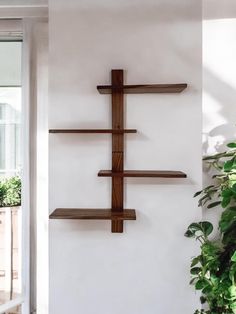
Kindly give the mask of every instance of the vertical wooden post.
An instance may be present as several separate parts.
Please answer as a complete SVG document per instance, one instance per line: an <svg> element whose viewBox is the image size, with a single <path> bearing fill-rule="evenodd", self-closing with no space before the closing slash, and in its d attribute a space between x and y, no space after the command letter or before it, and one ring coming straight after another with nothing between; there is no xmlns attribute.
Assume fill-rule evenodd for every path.
<svg viewBox="0 0 236 314"><path fill-rule="evenodd" d="M123 81L123 70L111 70L112 90L112 129L124 129L124 104ZM124 133L118 134L112 134L112 172L123 172L124 168ZM117 212L123 212L123 196L124 190L123 177L112 177L112 211ZM112 220L112 233L123 233L123 221Z"/></svg>

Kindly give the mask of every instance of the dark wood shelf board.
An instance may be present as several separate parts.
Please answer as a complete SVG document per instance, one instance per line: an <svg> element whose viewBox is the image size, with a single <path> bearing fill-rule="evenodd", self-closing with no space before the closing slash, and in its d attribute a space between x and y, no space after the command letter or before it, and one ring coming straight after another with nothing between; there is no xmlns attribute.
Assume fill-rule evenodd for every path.
<svg viewBox="0 0 236 314"><path fill-rule="evenodd" d="M97 86L97 88L100 94L111 94L113 90L114 91L121 91L126 94L132 94L153 93L179 93L183 91L183 90L187 88L187 84L186 83L182 83L180 84L161 84L141 85L125 85L122 87L123 88L110 85L105 85Z"/></svg>
<svg viewBox="0 0 236 314"><path fill-rule="evenodd" d="M100 172L99 170L98 176L103 177L146 177L169 178L186 178L187 176L186 174L180 171L164 171L144 170L126 170L122 172L113 172L110 170L101 170Z"/></svg>
<svg viewBox="0 0 236 314"><path fill-rule="evenodd" d="M98 133L102 134L102 133L106 134L110 133L111 134L116 134L133 133L137 133L137 130L135 129L51 129L50 128L49 133L74 133L89 134Z"/></svg>
<svg viewBox="0 0 236 314"><path fill-rule="evenodd" d="M124 209L123 211L119 212L115 212L110 209L91 209L69 208L57 208L50 214L49 218L52 219L71 219L92 220L116 220L120 221L127 220L136 220L136 216L135 211L134 209Z"/></svg>

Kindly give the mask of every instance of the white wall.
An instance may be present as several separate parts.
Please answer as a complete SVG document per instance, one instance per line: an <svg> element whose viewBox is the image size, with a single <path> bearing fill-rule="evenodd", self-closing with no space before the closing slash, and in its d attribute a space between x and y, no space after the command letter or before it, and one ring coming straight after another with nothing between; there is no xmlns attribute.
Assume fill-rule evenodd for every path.
<svg viewBox="0 0 236 314"><path fill-rule="evenodd" d="M125 232L121 234L110 234L110 223L103 221L50 221L50 314L80 313L85 314L147 314L191 313L199 306L197 297L188 284L189 278L188 272L190 259L195 253L195 241L187 240L183 235L188 224L194 220L200 219L201 213L191 195L201 186L201 4L199 0L124 0L120 1L94 0L49 0L49 97L49 128L106 127L111 126L111 112L110 97L99 95L95 85L110 83L110 69L117 68L126 69L126 83L169 83L188 82L189 88L181 95L129 95L126 99L126 126L138 129L139 133L127 135L125 169L165 169L185 171L189 177L185 180L127 179L125 207L137 209L137 222L125 222ZM50 211L58 207L110 208L110 178L97 178L97 172L101 169L109 169L111 165L111 143L109 135L50 135Z"/></svg>
<svg viewBox="0 0 236 314"><path fill-rule="evenodd" d="M206 155L224 151L226 148L226 143L235 139L236 133L236 68L236 4L234 0L227 0L223 1L219 0L207 0L203 2L203 95L203 154ZM204 217L213 221L218 221L218 216L217 211L213 210L204 211ZM210 174L207 170L204 177L204 186L210 182Z"/></svg>

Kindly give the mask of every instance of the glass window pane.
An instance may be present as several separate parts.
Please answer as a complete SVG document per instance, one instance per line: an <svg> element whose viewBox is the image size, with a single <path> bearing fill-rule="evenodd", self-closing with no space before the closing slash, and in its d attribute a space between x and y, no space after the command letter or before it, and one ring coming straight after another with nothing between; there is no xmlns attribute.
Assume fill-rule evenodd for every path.
<svg viewBox="0 0 236 314"><path fill-rule="evenodd" d="M22 295L22 258L21 254L22 226L21 206L15 206L16 198L13 194L6 196L1 187L4 180L9 179L21 173L21 88L21 42L0 42L0 306L6 304L10 301L15 299ZM21 314L21 307L19 306L3 314ZM15 191L16 187L14 185L5 185L7 190ZM3 193L5 196L5 202L3 202L1 196Z"/></svg>
<svg viewBox="0 0 236 314"><path fill-rule="evenodd" d="M20 143L21 127L21 87L0 87L0 176L11 176L19 173L21 169L21 147Z"/></svg>
<svg viewBox="0 0 236 314"><path fill-rule="evenodd" d="M21 84L21 55L22 43L20 42L0 42L0 86L20 86Z"/></svg>

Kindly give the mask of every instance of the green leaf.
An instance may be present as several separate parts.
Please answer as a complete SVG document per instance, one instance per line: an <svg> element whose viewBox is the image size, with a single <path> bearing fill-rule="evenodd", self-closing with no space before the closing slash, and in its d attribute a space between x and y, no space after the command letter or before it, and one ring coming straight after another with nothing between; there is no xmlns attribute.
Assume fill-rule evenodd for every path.
<svg viewBox="0 0 236 314"><path fill-rule="evenodd" d="M189 283L191 285L195 284L196 280L198 280L198 277L195 277L191 279Z"/></svg>
<svg viewBox="0 0 236 314"><path fill-rule="evenodd" d="M207 299L203 296L201 296L200 299L201 304L202 304L206 303Z"/></svg>
<svg viewBox="0 0 236 314"><path fill-rule="evenodd" d="M231 171L234 164L234 159L232 159L230 160L225 162L224 165L224 171L227 172Z"/></svg>
<svg viewBox="0 0 236 314"><path fill-rule="evenodd" d="M230 308L232 309L233 313L236 313L236 302L234 302L230 304Z"/></svg>
<svg viewBox="0 0 236 314"><path fill-rule="evenodd" d="M195 233L190 230L187 230L184 235L186 237L191 238L195 237Z"/></svg>
<svg viewBox="0 0 236 314"><path fill-rule="evenodd" d="M185 231L185 236L190 238L192 237L196 237L198 240L198 237L204 235L202 236L206 237L211 234L213 230L213 226L210 222L204 221L203 222L195 223L190 224L186 232Z"/></svg>
<svg viewBox="0 0 236 314"><path fill-rule="evenodd" d="M226 209L229 210L233 212L235 212L236 215L236 206L231 206Z"/></svg>
<svg viewBox="0 0 236 314"><path fill-rule="evenodd" d="M216 187L214 185L210 185L208 186L203 189L204 191L208 191L214 187Z"/></svg>
<svg viewBox="0 0 236 314"><path fill-rule="evenodd" d="M236 288L233 284L232 286L230 286L228 290L230 294L231 298L232 296L235 297L236 295Z"/></svg>
<svg viewBox="0 0 236 314"><path fill-rule="evenodd" d="M227 147L232 148L236 148L236 143L232 142L230 143L229 144L228 142Z"/></svg>
<svg viewBox="0 0 236 314"><path fill-rule="evenodd" d="M228 228L227 227L223 234L222 243L226 245L229 244L236 243L236 222L234 222L236 221L232 222Z"/></svg>
<svg viewBox="0 0 236 314"><path fill-rule="evenodd" d="M222 203L221 202L221 201L217 201L215 202L211 203L206 207L209 209L217 206Z"/></svg>
<svg viewBox="0 0 236 314"><path fill-rule="evenodd" d="M234 183L232 187L232 190L235 194L236 192L236 183Z"/></svg>
<svg viewBox="0 0 236 314"><path fill-rule="evenodd" d="M221 232L226 232L236 220L236 214L235 207L230 207L224 211L221 216L221 218L219 222L219 225Z"/></svg>
<svg viewBox="0 0 236 314"><path fill-rule="evenodd" d="M199 257L196 257L192 259L191 266L192 267L198 264L200 261Z"/></svg>
<svg viewBox="0 0 236 314"><path fill-rule="evenodd" d="M200 222L199 225L200 225L203 232L206 237L211 234L213 230L213 226L210 222L206 221L202 221L204 222Z"/></svg>
<svg viewBox="0 0 236 314"><path fill-rule="evenodd" d="M208 201L210 200L209 195L207 194L205 195L199 199L198 204L199 207L203 205Z"/></svg>
<svg viewBox="0 0 236 314"><path fill-rule="evenodd" d="M224 208L226 208L229 204L231 200L231 197L224 197L221 202L221 206Z"/></svg>
<svg viewBox="0 0 236 314"><path fill-rule="evenodd" d="M202 293L207 294L211 292L212 290L212 288L209 284L207 285L202 289Z"/></svg>
<svg viewBox="0 0 236 314"><path fill-rule="evenodd" d="M233 191L231 189L227 188L225 189L221 192L222 197L231 197L233 195ZM236 188L236 186L234 187ZM235 190L236 193L236 189Z"/></svg>
<svg viewBox="0 0 236 314"><path fill-rule="evenodd" d="M207 286L208 284L208 282L204 279L200 279L196 282L195 287L196 290L201 290Z"/></svg>
<svg viewBox="0 0 236 314"><path fill-rule="evenodd" d="M195 193L193 197L195 197L199 196L202 192L203 191L199 191Z"/></svg>
<svg viewBox="0 0 236 314"><path fill-rule="evenodd" d="M202 268L198 267L193 267L192 269L191 267L190 273L193 275L197 275L201 272Z"/></svg>
<svg viewBox="0 0 236 314"><path fill-rule="evenodd" d="M201 230L201 228L199 224L197 223L193 223L189 225L187 230L185 234L186 237L195 237L197 231Z"/></svg>
<svg viewBox="0 0 236 314"><path fill-rule="evenodd" d="M235 251L231 258L231 261L236 262L236 251Z"/></svg>

